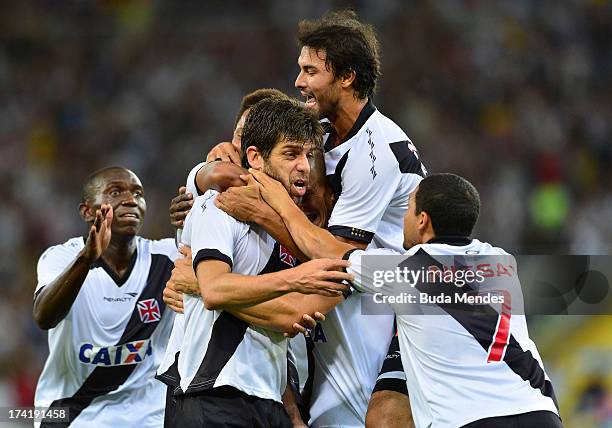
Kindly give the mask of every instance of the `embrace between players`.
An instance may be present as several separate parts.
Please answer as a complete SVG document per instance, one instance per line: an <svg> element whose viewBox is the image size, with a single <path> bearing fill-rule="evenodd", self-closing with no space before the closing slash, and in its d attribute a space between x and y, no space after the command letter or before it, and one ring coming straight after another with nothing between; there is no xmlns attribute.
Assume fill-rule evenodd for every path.
<svg viewBox="0 0 612 428"><path fill-rule="evenodd" d="M351 12L342 12L299 24L300 72L295 84L306 98L305 106L274 90L260 90L245 97L238 116L233 142L217 145L202 164L195 166L171 207L171 219L182 231L178 235L182 258L166 242L158 252L149 250L149 270L133 301L118 302L135 308L120 326L113 325L111 314L96 324L124 332L113 337L82 338L62 346L62 335L79 334L68 320L79 315L76 303L94 305L93 297L82 296L90 274L109 274L115 290L124 277L132 277L135 263L144 253L135 237L144 214L132 189L141 186L132 172L114 167L93 174L86 183L81 213L91 227L89 236L66 246L73 249L51 270L41 257L34 318L50 331L50 355L37 390L37 405L70 407L73 424L104 421L103 410L124 404L125 395L112 398L115 391L129 390L130 381L148 360L160 380L142 379L141 394L149 387L152 395L142 397L151 416L145 426L161 426L160 415L150 401L161 407L165 426L324 427L407 427L510 426L518 421L527 426L560 427L555 397L534 344L528 338L524 317L514 317L504 354L513 358L490 363L478 339L489 330L474 331L447 313L437 318L400 315L390 315L368 316L361 313L359 292L372 292L372 284L359 275L362 255L424 251L429 254L463 254L467 251L505 255L504 251L469 237L480 211L478 193L466 180L451 174L427 175L413 144L399 127L375 108L371 100L380 74L377 41L371 28L357 21ZM77 354L63 370L81 370L81 378L60 389L52 385L63 382L53 369L70 352ZM169 278L168 260L177 260L163 295L165 303L178 313L175 318L160 300L160 284ZM445 342L463 341L465 355L453 364L456 346L443 350ZM134 226L116 231L117 213L121 223ZM311 328L307 344L301 335L288 339ZM134 404L127 411L147 413ZM314 358L303 356L303 347L312 352Z"/></svg>

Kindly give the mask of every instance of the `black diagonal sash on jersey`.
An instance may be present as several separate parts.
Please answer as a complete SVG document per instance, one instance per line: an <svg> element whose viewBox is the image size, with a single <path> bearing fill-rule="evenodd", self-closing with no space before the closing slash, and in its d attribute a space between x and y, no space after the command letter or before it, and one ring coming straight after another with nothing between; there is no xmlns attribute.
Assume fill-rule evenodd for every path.
<svg viewBox="0 0 612 428"><path fill-rule="evenodd" d="M436 304L465 328L487 352L494 337L499 315L490 305L472 305L451 299L451 303ZM551 382L546 380L544 370L533 356L530 351L524 351L514 336L510 335L506 351L503 360L509 367L513 371L524 380L528 381L534 389L539 389L543 395L552 399L557 409L559 408ZM423 266L423 256L427 257L429 261L428 266L434 265L441 269L442 265L424 250L420 249L415 255L416 262L408 258L398 266L417 269ZM430 286L421 281L414 286L421 292L430 295L439 294ZM471 293L475 291L467 283L459 290L453 290L452 294L459 293Z"/></svg>
<svg viewBox="0 0 612 428"><path fill-rule="evenodd" d="M174 360L171 366L163 373L155 376L156 379L167 385L175 388L180 385L180 374L178 370L178 363L180 352L176 352Z"/></svg>
<svg viewBox="0 0 612 428"><path fill-rule="evenodd" d="M112 392L125 382L136 368L136 364L110 367L97 367L93 370L73 396L59 399L52 402L49 408L67 407L69 411L69 422L55 422L47 420L42 420L41 427L66 427L96 398ZM163 301L162 292L174 266L172 261L166 255L152 254L150 267L146 285L137 301L155 298L160 306L160 315L163 316L166 307ZM160 322L143 323L138 312L137 304L135 304L133 312L121 338L116 345L120 345L129 342L150 338Z"/></svg>
<svg viewBox="0 0 612 428"><path fill-rule="evenodd" d="M208 346L204 357L196 374L184 394L188 394L212 388L216 379L223 368L231 358L242 341L249 324L237 318L226 311L222 311L218 318L214 322ZM177 392L181 393L178 387Z"/></svg>
<svg viewBox="0 0 612 428"><path fill-rule="evenodd" d="M205 390L212 389L216 380L223 368L229 361L242 341L249 326L247 322L243 321L226 311L222 311L219 317L215 320L205 355L199 367L197 372L184 394L191 394ZM275 272L295 266L299 262L288 251L275 242L270 258L258 275ZM176 388L175 395L183 393L181 388Z"/></svg>

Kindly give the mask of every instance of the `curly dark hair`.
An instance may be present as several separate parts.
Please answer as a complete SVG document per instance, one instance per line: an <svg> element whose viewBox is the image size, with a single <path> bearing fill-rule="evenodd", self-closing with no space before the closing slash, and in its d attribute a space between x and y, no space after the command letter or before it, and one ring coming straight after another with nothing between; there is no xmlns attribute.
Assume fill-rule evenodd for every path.
<svg viewBox="0 0 612 428"><path fill-rule="evenodd" d="M343 10L330 13L319 20L302 20L298 26L298 48L307 47L317 50L324 50L326 54L326 66L330 67L335 77L343 76L353 70L356 75L353 85L357 99L365 99L374 95L378 78L381 74L379 54L379 44L372 26L358 21L356 13L351 10Z"/></svg>

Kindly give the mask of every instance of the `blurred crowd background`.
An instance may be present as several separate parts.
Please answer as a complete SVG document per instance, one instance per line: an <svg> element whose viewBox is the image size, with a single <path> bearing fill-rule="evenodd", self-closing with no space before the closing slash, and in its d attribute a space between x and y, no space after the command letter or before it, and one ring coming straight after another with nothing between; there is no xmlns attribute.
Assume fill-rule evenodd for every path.
<svg viewBox="0 0 612 428"><path fill-rule="evenodd" d="M169 202L193 165L203 159L213 144L231 139L235 113L243 94L261 87L274 87L299 97L292 84L298 72L295 33L298 20L318 17L333 9L352 5L362 20L374 24L382 46L382 76L374 103L382 112L397 122L413 140L430 172L454 171L470 179L481 192L483 207L477 235L519 254L611 254L612 234L612 2L605 0L517 0L357 1L203 1L175 2L149 0L41 1L0 1L0 278L3 295L0 306L0 405L31 405L36 381L47 353L46 335L31 321L31 302L36 280L36 261L44 249L86 231L77 211L82 180L95 169L116 163L133 169L143 181L149 209L143 234L154 239L173 235L167 218ZM553 379L567 427L612 427L612 317L576 317L535 318L530 326Z"/></svg>

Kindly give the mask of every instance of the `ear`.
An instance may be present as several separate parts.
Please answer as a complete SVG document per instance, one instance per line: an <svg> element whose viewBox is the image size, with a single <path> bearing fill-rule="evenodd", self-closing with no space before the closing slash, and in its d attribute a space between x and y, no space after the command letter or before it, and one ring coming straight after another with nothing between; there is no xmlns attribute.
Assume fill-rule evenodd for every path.
<svg viewBox="0 0 612 428"><path fill-rule="evenodd" d="M258 169L258 170L263 168L263 158L256 147L254 146L250 146L246 149L247 159L247 160L251 168Z"/></svg>
<svg viewBox="0 0 612 428"><path fill-rule="evenodd" d="M94 221L95 217L95 210L92 209L87 203L83 202L79 204L79 211L80 215L84 221L88 223L92 223Z"/></svg>
<svg viewBox="0 0 612 428"><path fill-rule="evenodd" d="M428 213L424 211L421 211L418 216L417 227L417 229L421 235L425 233L431 225L431 219Z"/></svg>
<svg viewBox="0 0 612 428"><path fill-rule="evenodd" d="M342 88L347 89L352 85L355 80L356 76L356 74L354 70L350 70L342 76L340 80Z"/></svg>

